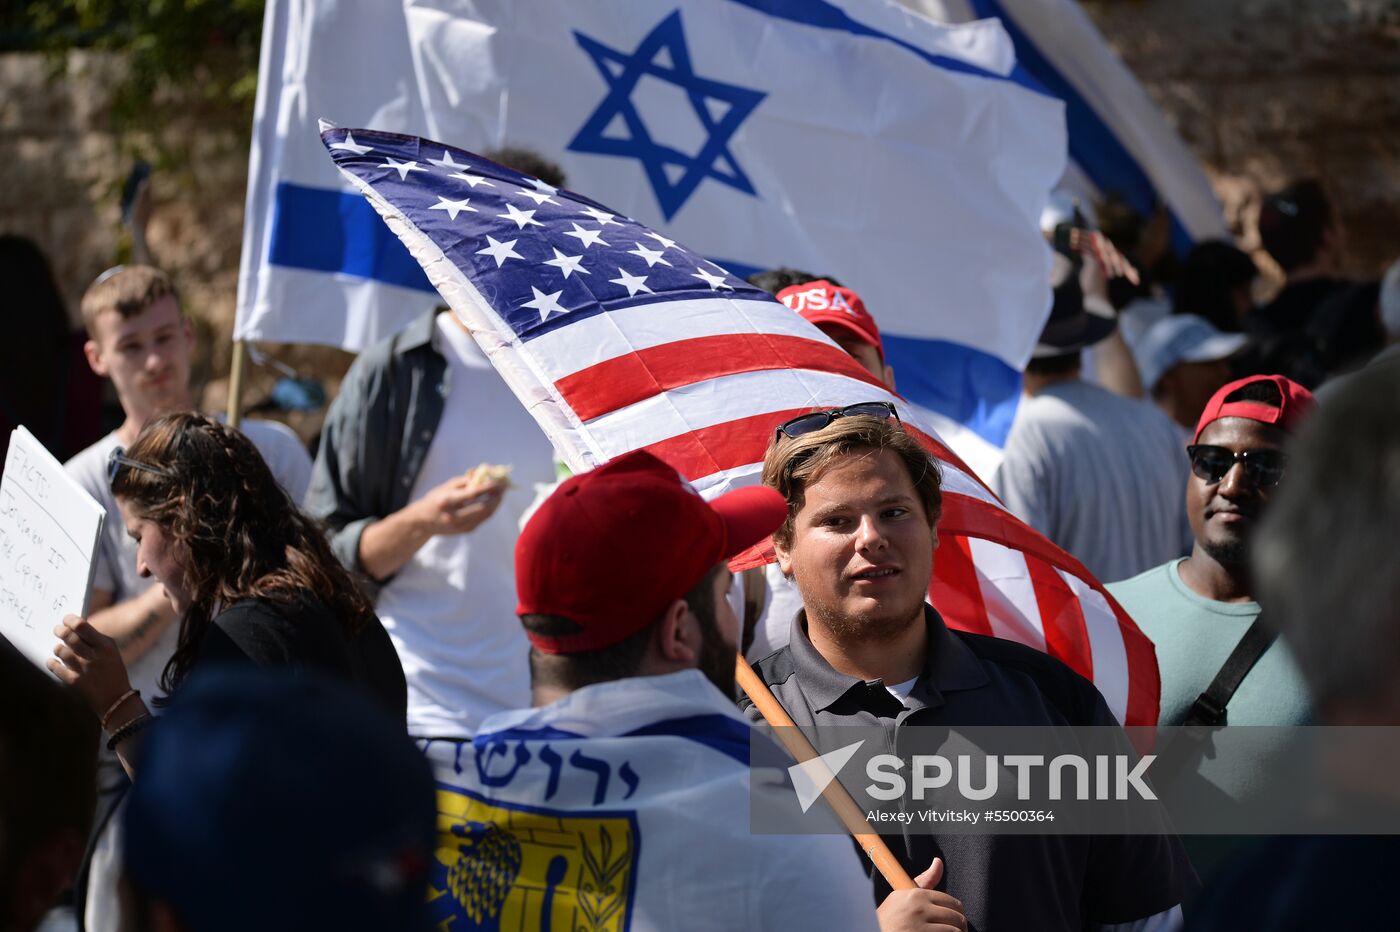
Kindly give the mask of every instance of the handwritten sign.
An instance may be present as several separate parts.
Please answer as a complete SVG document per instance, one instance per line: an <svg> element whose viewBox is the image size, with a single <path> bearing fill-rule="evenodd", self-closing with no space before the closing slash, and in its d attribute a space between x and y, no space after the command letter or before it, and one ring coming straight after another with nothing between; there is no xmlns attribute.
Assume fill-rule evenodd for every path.
<svg viewBox="0 0 1400 932"><path fill-rule="evenodd" d="M52 631L65 614L85 614L98 541L105 513L103 507L65 473L61 465L28 430L21 426L12 432L0 485L0 633L42 667L57 643Z"/></svg>

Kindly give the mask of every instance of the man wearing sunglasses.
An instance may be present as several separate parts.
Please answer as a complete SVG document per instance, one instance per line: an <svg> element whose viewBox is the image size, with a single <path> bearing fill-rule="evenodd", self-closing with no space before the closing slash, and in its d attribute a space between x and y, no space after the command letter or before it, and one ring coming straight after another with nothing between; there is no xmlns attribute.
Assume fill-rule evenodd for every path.
<svg viewBox="0 0 1400 932"><path fill-rule="evenodd" d="M1204 724L1297 725L1309 721L1309 703L1293 659L1259 622L1261 613L1249 560L1255 530L1287 472L1286 442L1315 404L1306 388L1281 375L1258 375L1226 384L1207 402L1187 451L1191 470L1184 496L1195 541L1191 554L1107 587L1155 644L1161 679L1160 725ZM1233 798L1246 801L1268 759L1259 757L1259 766L1243 772L1234 760L1196 755L1189 763L1199 774ZM1214 846L1188 838L1187 847L1202 874L1212 865ZM1217 685L1215 680L1228 666L1235 670ZM1222 687L1243 673L1232 693Z"/></svg>

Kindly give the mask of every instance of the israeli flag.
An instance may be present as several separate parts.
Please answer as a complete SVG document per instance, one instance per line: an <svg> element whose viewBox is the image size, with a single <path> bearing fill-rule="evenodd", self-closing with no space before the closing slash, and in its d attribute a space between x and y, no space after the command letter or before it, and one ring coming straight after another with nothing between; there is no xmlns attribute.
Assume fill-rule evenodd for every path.
<svg viewBox="0 0 1400 932"><path fill-rule="evenodd" d="M942 23L962 23L995 17L1014 40L1019 72L1065 102L1070 158L1061 186L1091 204L1103 194L1115 193L1146 218L1160 207L1169 213L1173 248L1183 256L1195 242L1211 239L1231 240L1220 205L1196 158L1170 126L1140 84L1107 43L1076 0L900 0L904 5Z"/></svg>
<svg viewBox="0 0 1400 932"><path fill-rule="evenodd" d="M1021 375L1049 308L1049 252L1037 226L1041 211L1067 164L1063 103L1017 70L1012 39L996 19L944 27L886 0L677 0L667 3L476 0L384 0L371 4L269 0L252 150L236 336L242 339L328 343L356 350L397 329L438 298L416 263L359 194L349 190L321 149L316 118L437 138L476 151L506 144L531 148L563 165L571 188L698 251L738 275L783 264L834 277L858 292L880 325L899 389L976 471L989 476L1014 415Z"/></svg>

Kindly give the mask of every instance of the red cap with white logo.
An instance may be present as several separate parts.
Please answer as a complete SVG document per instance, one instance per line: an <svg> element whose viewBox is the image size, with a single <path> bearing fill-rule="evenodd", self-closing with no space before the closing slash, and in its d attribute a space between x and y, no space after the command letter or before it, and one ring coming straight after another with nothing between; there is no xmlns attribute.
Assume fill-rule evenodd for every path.
<svg viewBox="0 0 1400 932"><path fill-rule="evenodd" d="M861 298L852 290L834 285L826 280L816 280L804 284L790 286L779 291L776 296L784 304L814 325L829 324L843 329L862 342L875 348L883 361L884 353L880 332L873 318L866 309Z"/></svg>

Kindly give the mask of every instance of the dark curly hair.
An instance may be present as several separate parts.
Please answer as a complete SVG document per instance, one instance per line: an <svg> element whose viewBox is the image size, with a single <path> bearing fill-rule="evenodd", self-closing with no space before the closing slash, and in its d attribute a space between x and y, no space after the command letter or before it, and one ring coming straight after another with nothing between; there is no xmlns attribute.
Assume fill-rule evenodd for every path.
<svg viewBox="0 0 1400 932"><path fill-rule="evenodd" d="M186 678L218 604L226 606L245 598L261 598L286 604L309 592L321 601L341 622L351 637L374 618L372 605L358 583L332 553L321 528L289 499L252 443L238 431L200 414L182 413L163 416L148 423L125 456L161 470L160 474L130 467L120 468L112 482L112 492L145 519L160 525L176 544L191 602L181 623L177 647L162 675L161 686L169 693Z"/></svg>

